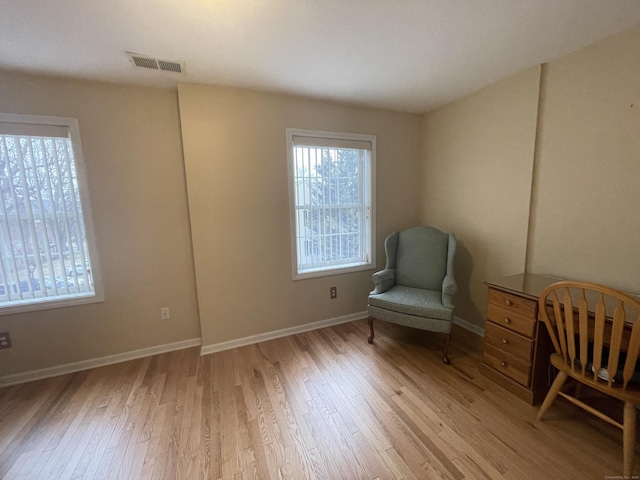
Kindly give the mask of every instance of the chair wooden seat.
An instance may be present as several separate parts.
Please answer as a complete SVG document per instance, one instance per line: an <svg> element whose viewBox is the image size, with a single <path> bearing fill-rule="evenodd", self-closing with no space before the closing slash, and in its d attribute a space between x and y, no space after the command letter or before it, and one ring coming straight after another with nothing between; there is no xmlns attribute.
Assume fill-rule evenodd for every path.
<svg viewBox="0 0 640 480"><path fill-rule="evenodd" d="M615 386L609 387L608 382L602 378L595 379L588 377L586 378L581 375L581 373L577 374L571 369L566 369L568 376L588 387L592 388L600 392L624 402L630 401L640 405L640 384L636 383L629 383L625 389L619 388ZM551 364L559 370L564 369L566 364L562 356L554 353L550 356Z"/></svg>

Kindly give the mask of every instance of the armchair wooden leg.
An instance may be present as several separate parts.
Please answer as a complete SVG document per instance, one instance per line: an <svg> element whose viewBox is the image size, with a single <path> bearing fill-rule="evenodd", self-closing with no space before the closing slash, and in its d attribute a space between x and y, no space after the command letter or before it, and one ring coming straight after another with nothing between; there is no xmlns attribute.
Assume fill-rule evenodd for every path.
<svg viewBox="0 0 640 480"><path fill-rule="evenodd" d="M623 425L623 478L631 478L634 460L635 435L636 425L636 407L634 403L630 402L625 402L624 408Z"/></svg>
<svg viewBox="0 0 640 480"><path fill-rule="evenodd" d="M448 334L445 340L444 348L442 357L444 364L448 365L452 364L448 356L448 352L449 346L451 342L451 334Z"/></svg>
<svg viewBox="0 0 640 480"><path fill-rule="evenodd" d="M374 318L370 316L368 318L368 322L370 330L370 335L368 338L368 342L369 344L373 344L374 336L374 331L373 322Z"/></svg>

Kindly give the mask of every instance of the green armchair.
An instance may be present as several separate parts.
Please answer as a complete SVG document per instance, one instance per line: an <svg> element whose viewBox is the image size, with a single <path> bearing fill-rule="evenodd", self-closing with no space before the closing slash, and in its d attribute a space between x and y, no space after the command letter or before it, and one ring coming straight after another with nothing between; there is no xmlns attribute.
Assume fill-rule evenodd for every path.
<svg viewBox="0 0 640 480"><path fill-rule="evenodd" d="M373 320L377 319L424 330L446 334L442 358L445 364L450 364L448 349L450 344L454 309L453 296L457 291L457 284L454 278L454 260L457 242L455 235L442 232L436 228L424 226L418 226L399 232L394 232L385 239L386 267L373 275L374 290L368 296L368 321L371 333L368 342L373 344L374 336Z"/></svg>

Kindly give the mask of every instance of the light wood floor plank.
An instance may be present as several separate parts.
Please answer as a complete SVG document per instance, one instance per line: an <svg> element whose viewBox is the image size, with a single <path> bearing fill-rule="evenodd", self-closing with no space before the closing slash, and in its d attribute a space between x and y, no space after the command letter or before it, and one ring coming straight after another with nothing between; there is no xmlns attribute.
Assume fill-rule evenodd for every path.
<svg viewBox="0 0 640 480"><path fill-rule="evenodd" d="M190 479L394 480L407 479L488 480L599 479L622 474L622 438L618 430L559 399L542 422L536 421L537 407L526 404L478 373L482 339L456 327L450 350L452 365L446 367L440 359L443 337L377 321L375 343L367 344L368 325L362 320L200 357L197 347L31 383L0 389L0 479Z"/></svg>

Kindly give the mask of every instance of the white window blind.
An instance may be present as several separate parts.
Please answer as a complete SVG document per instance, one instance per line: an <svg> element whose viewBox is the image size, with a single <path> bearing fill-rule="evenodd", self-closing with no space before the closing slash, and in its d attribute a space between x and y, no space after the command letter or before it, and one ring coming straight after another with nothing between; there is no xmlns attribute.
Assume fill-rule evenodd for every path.
<svg viewBox="0 0 640 480"><path fill-rule="evenodd" d="M0 311L25 310L48 307L60 302L64 305L99 300L102 292L96 290L95 254L90 219L87 212L88 200L81 187L82 177L79 165L81 152L76 120L47 117L35 117L1 114L0 122Z"/></svg>
<svg viewBox="0 0 640 480"><path fill-rule="evenodd" d="M374 176L375 137L367 135L318 132L288 129L292 242L294 279L346 271L351 271L369 268L373 266Z"/></svg>

